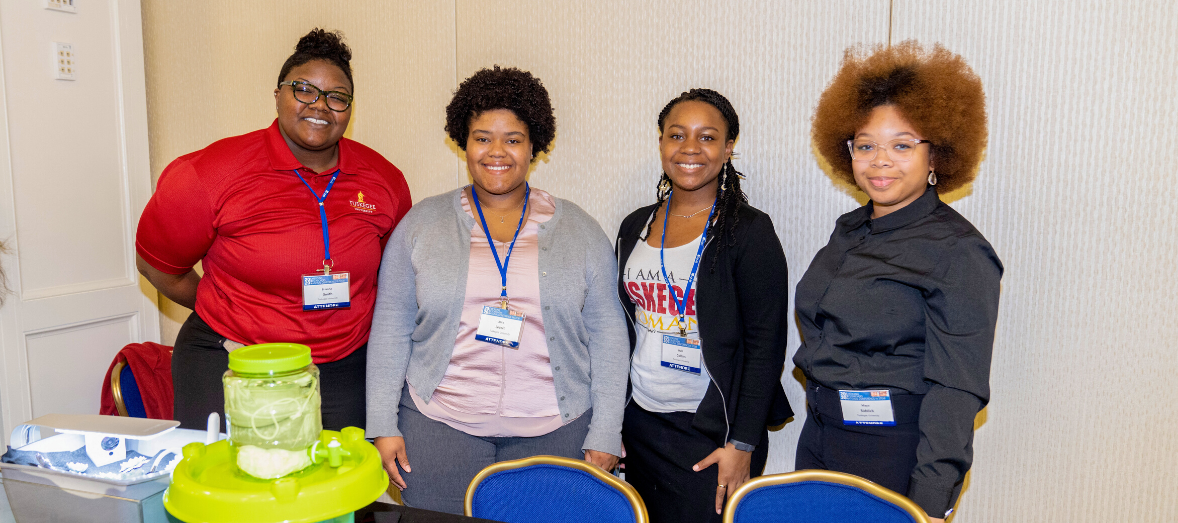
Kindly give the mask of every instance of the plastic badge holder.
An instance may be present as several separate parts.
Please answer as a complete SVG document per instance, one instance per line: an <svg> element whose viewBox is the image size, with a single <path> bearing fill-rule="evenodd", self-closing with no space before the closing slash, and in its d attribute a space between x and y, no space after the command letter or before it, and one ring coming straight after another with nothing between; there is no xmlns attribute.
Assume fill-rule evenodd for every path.
<svg viewBox="0 0 1178 523"><path fill-rule="evenodd" d="M11 438L15 450L49 454L84 449L94 463L81 472L49 462L40 466L9 463L0 464L4 478L4 489L15 517L20 523L105 521L162 523L168 520L162 504L162 494L168 483L170 467L179 462L182 446L192 442L205 440L205 432L176 428L179 422L114 416L52 414L37 418L15 428ZM93 469L131 450L145 456L159 456L159 461L141 465L147 472L129 477L102 477L93 474Z"/></svg>

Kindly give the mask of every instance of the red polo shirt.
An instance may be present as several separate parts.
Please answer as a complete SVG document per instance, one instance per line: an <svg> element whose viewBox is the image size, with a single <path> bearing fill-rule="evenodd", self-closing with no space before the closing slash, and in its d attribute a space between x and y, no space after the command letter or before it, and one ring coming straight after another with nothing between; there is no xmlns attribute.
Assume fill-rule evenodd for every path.
<svg viewBox="0 0 1178 523"><path fill-rule="evenodd" d="M301 165L289 150L275 122L269 128L225 139L174 160L164 171L138 225L136 252L153 267L168 274L184 274L202 259L204 273L197 290L196 311L217 333L241 343L294 342L311 346L314 363L337 361L368 341L382 251L390 233L411 206L410 194L402 173L376 151L346 138L339 140L339 175L325 202L334 271L351 272L351 308L303 311L301 276L322 269L324 256L323 232L316 199L295 173L300 172L317 194L322 195L335 169L318 174Z"/></svg>

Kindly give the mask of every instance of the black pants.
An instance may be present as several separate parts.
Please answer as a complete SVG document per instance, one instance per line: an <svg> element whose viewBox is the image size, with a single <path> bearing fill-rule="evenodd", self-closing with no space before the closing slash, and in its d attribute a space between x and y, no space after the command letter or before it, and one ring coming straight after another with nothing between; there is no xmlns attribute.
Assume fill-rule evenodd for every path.
<svg viewBox="0 0 1178 523"><path fill-rule="evenodd" d="M626 408L623 423L623 440L626 450L626 480L636 489L646 505L652 523L720 522L723 518L714 511L719 466L713 465L696 473L692 467L718 448L717 442L690 426L694 413L683 412L667 413L652 413L631 402ZM768 433L766 429L760 444L752 454L750 477L760 476L768 459Z"/></svg>
<svg viewBox="0 0 1178 523"><path fill-rule="evenodd" d="M228 368L228 353L223 345L225 338L217 333L194 312L182 326L178 334L172 357L172 371L174 395L174 419L180 421L182 428L205 430L210 412L220 413L224 432L224 396L221 378ZM339 430L349 425L365 429L366 348L366 343L341 360L319 364L322 420L324 429Z"/></svg>
<svg viewBox="0 0 1178 523"><path fill-rule="evenodd" d="M800 436L796 454L795 470L818 469L847 473L862 477L903 495L907 495L908 483L916 463L916 450L920 437L918 422L919 402L916 398L894 397L894 413L897 424L893 426L844 425L837 392L815 385L811 382L807 387L807 417Z"/></svg>

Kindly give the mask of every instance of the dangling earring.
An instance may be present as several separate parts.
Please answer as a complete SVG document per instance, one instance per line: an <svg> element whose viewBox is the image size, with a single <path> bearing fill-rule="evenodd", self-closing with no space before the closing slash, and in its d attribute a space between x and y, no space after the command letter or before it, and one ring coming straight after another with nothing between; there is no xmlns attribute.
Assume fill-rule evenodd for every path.
<svg viewBox="0 0 1178 523"><path fill-rule="evenodd" d="M937 178L935 172L935 171L930 169L930 170L928 178L928 184L934 186L937 184Z"/></svg>
<svg viewBox="0 0 1178 523"><path fill-rule="evenodd" d="M657 196L660 201L665 200L671 189L671 185L668 178L664 174L657 187Z"/></svg>

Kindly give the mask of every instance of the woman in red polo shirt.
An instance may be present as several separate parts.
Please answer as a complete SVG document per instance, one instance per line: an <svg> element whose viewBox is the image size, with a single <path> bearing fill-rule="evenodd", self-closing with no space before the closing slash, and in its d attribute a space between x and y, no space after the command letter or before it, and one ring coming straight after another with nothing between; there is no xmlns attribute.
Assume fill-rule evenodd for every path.
<svg viewBox="0 0 1178 523"><path fill-rule="evenodd" d="M195 311L182 326L177 338L172 362L176 417L184 428L203 428L209 412L223 412L222 373L227 369L228 353L244 345L271 342L294 342L308 345L321 374L323 428L338 430L345 426L365 427L365 375L367 347L381 253L391 231L412 204L403 174L378 153L343 136L350 119L353 88L349 51L340 34L315 29L299 40L294 52L282 66L274 93L278 117L270 127L217 142L173 161L164 171L140 221L136 240L138 269L164 296ZM192 269L202 261L203 278Z"/></svg>

